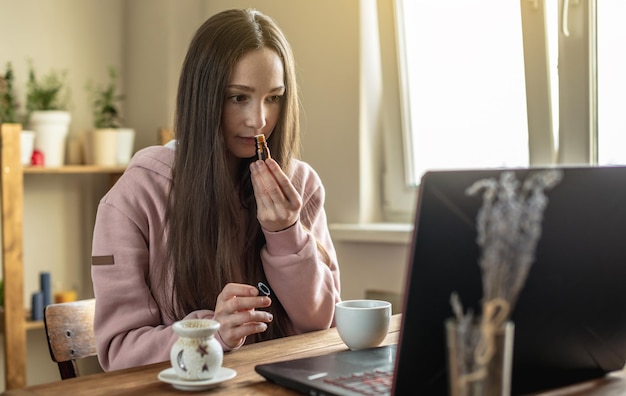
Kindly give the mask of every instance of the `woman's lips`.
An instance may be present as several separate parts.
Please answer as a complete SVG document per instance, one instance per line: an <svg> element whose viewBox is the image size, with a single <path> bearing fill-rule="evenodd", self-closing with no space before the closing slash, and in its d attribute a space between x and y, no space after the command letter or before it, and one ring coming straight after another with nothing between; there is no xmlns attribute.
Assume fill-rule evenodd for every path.
<svg viewBox="0 0 626 396"><path fill-rule="evenodd" d="M246 144L253 145L253 147L256 143L255 138L253 137L240 137L241 140Z"/></svg>

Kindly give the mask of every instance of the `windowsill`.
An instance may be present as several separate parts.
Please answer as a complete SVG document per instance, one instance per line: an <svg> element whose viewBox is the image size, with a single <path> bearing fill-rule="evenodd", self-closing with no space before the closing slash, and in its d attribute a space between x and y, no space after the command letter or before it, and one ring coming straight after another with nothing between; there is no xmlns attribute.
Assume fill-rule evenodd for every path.
<svg viewBox="0 0 626 396"><path fill-rule="evenodd" d="M329 225L329 229L334 242L340 242L375 243L402 244L409 244L413 233L413 224L403 223L365 223L359 224L334 223Z"/></svg>

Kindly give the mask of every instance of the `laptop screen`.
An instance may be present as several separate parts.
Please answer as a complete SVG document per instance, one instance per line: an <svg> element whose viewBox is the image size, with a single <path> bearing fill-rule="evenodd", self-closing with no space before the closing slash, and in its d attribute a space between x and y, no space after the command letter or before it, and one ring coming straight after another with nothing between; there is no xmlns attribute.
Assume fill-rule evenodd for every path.
<svg viewBox="0 0 626 396"><path fill-rule="evenodd" d="M511 316L515 326L512 390L514 395L556 387L600 376L607 372L624 368L626 352L626 167L564 167L562 181L545 193L548 199L542 223L542 234L536 249L536 258ZM465 308L471 307L479 314L482 292L481 275L478 262L480 251L476 241L476 216L482 203L481 195L470 196L464 191L478 179L498 178L503 169L481 170L434 171L426 173L422 179L416 213L414 234L406 282L403 321L396 365L395 394L447 394L447 369L444 321L453 315L449 297L453 291L457 291ZM520 181L539 169L516 169L515 174Z"/></svg>

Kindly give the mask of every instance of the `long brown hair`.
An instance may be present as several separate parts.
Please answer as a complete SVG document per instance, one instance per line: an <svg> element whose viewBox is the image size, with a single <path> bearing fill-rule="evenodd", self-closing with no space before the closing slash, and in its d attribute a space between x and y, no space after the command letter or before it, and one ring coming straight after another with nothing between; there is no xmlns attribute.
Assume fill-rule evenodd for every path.
<svg viewBox="0 0 626 396"><path fill-rule="evenodd" d="M265 238L256 217L256 205L250 179L249 164L255 158L243 159L239 170L238 181L234 182L227 169L226 148L221 130L222 109L232 69L241 56L251 51L266 47L275 51L283 61L285 90L280 118L268 141L272 156L289 175L291 159L298 156L299 141L299 107L293 55L289 44L280 29L272 19L253 9L224 11L209 18L198 30L192 40L182 67L176 104L175 131L177 143L170 195L166 213L168 260L170 267L163 272L161 280L171 279L173 284L168 305L172 308L166 313L177 320L196 309L214 309L217 296L227 282L238 282L256 285L258 281L267 282L260 257L260 250L265 244ZM257 339L277 338L288 333L291 324L277 296L272 295L273 304L269 309L275 316L267 331Z"/></svg>

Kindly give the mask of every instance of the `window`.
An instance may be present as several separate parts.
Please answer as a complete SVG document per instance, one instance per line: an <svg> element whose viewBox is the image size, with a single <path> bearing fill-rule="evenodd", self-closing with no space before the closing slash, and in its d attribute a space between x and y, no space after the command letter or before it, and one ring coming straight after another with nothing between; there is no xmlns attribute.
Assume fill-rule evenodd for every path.
<svg viewBox="0 0 626 396"><path fill-rule="evenodd" d="M598 1L597 12L597 53L598 75L598 161L602 164L626 164L626 119L623 115L626 109L626 59L622 53L623 46L626 41L626 27L622 24L626 11L626 1Z"/></svg>
<svg viewBox="0 0 626 396"><path fill-rule="evenodd" d="M407 88L405 103L408 107L403 112L406 144L411 148L406 159L408 184L417 185L423 172L429 169L445 169L464 167L524 166L529 164L527 121L522 32L519 3L499 0L468 1L464 0L431 1L427 0L398 1L398 17L403 30L404 54L403 87Z"/></svg>
<svg viewBox="0 0 626 396"><path fill-rule="evenodd" d="M423 172L427 169L560 164L626 164L626 120L622 116L626 103L626 60L621 55L621 47L626 38L626 29L619 19L626 14L626 3L619 1L575 0L525 0L518 2L495 0L468 1L464 0L395 0L395 7L403 120L404 168L387 173L405 175L404 185L416 186ZM407 202L385 199L396 211ZM387 197L397 196L397 192L387 189Z"/></svg>

